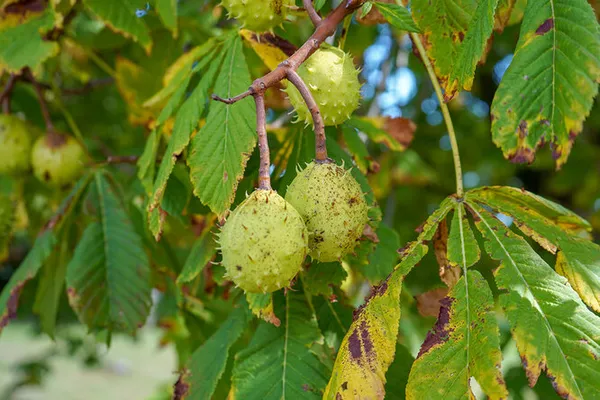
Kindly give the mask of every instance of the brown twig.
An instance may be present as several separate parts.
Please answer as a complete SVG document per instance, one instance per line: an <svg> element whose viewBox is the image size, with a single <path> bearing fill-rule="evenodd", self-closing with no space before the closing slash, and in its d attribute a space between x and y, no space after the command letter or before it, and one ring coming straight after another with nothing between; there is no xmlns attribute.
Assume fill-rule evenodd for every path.
<svg viewBox="0 0 600 400"><path fill-rule="evenodd" d="M248 96L263 96L266 90L274 86L284 79L295 79L296 83L292 82L297 87L305 87L304 81L296 79L296 69L314 53L326 39L334 33L338 25L349 15L362 6L365 0L343 0L324 20L319 17L311 1L304 0L304 5L316 28L314 32L306 42L293 54L272 71L262 77L255 80L248 90L235 97L224 99L213 94L212 99L228 104L232 104ZM324 127L316 102L311 110L313 118L316 140L316 159L323 162L327 160ZM306 99L312 100L312 96L302 96Z"/></svg>
<svg viewBox="0 0 600 400"><path fill-rule="evenodd" d="M9 77L3 90L0 94L0 102L2 105L2 109L5 114L10 114L11 110L10 103L10 96L16 82L18 78L15 74L11 74Z"/></svg>
<svg viewBox="0 0 600 400"><path fill-rule="evenodd" d="M41 110L46 126L47 133L55 133L55 128L51 118L47 103L44 97L43 87L39 83L27 67L24 71L24 76L33 86L37 95Z"/></svg>
<svg viewBox="0 0 600 400"><path fill-rule="evenodd" d="M132 155L130 156L108 156L106 160L106 164L136 164L139 158L138 156Z"/></svg>
<svg viewBox="0 0 600 400"><path fill-rule="evenodd" d="M312 116L314 125L315 139L316 161L323 162L328 159L326 145L326 139L324 127L324 122L318 106L309 88L296 71L288 70L287 73L287 79L297 88L304 100Z"/></svg>
<svg viewBox="0 0 600 400"><path fill-rule="evenodd" d="M315 27L319 26L320 22L321 23L322 19L318 14L314 7L312 0L303 0L303 4L305 9L307 13Z"/></svg>
<svg viewBox="0 0 600 400"><path fill-rule="evenodd" d="M270 171L270 154L266 129L266 113L264 97L264 93L258 93L253 96L256 104L257 126L258 144L260 155L259 180L259 189L267 190L271 190Z"/></svg>

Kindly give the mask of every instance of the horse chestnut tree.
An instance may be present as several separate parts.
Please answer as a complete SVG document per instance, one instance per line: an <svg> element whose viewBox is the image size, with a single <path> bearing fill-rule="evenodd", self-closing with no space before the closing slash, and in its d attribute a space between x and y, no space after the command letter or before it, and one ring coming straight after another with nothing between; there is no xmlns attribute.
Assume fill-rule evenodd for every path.
<svg viewBox="0 0 600 400"><path fill-rule="evenodd" d="M82 398L80 386L87 387L86 399L391 399L539 398L600 399L600 209L598 87L600 80L600 30L592 3L585 0L443 2L426 0L116 0L52 1L0 0L0 354L3 360L0 393L13 397ZM119 380L92 367L74 381L66 372L106 363L109 357L130 358L131 373ZM156 386L138 378L139 367L164 379ZM155 338L164 351L146 355L148 338ZM42 333L53 339L43 353L36 353ZM153 358L153 363L141 363L139 355Z"/></svg>

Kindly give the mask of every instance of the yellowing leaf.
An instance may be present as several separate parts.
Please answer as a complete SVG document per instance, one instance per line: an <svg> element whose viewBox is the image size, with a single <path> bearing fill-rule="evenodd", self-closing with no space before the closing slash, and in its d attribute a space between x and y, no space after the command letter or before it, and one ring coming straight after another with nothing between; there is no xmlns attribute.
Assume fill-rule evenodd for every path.
<svg viewBox="0 0 600 400"><path fill-rule="evenodd" d="M156 108L154 109L148 109L143 107L144 101L154 92L154 88L156 81L152 75L147 70L127 59L118 57L115 66L117 87L127 104L129 109L129 120L132 124L145 125L154 119L157 112Z"/></svg>
<svg viewBox="0 0 600 400"><path fill-rule="evenodd" d="M524 239L514 234L484 208L472 202L467 202L476 220L476 225L486 240L486 250L492 258L501 261L494 274L500 293L499 301L511 326L511 333L515 340L525 368L530 386L534 386L541 372L545 370L558 394L563 397L578 400L600 398L600 318L590 311L568 284L565 278L557 274L529 245Z"/></svg>
<svg viewBox="0 0 600 400"><path fill-rule="evenodd" d="M462 276L445 298L441 300L441 307L436 324L428 334L412 367L406 391L406 398L418 400L425 399L474 399L470 386L470 380L473 376L490 399L505 399L508 394L500 369L502 358L499 342L499 331L494 312L494 300L489 286L479 272L470 270L466 276Z"/></svg>
<svg viewBox="0 0 600 400"><path fill-rule="evenodd" d="M247 29L241 29L240 34L251 46L256 53L270 70L275 69L280 63L284 61L293 54L296 48L290 43L270 33L260 35Z"/></svg>
<svg viewBox="0 0 600 400"><path fill-rule="evenodd" d="M549 142L558 169L566 162L576 137L582 129L583 122L591 110L600 79L600 29L593 10L586 0L542 0L528 2L521 27L520 37L514 57L497 90L491 108L493 142L501 148L506 158L516 163L530 163L534 160L536 149Z"/></svg>
<svg viewBox="0 0 600 400"><path fill-rule="evenodd" d="M371 295L364 305L356 312L354 320L340 347L329 383L322 399L331 400L362 399L383 399L385 395L386 372L394 358L400 313L399 299L404 277L426 253L428 249L424 242L430 240L435 232L439 223L451 209L453 201L447 198L427 221L417 241L411 243L402 252L402 261L396 267L393 273L377 287L373 288Z"/></svg>

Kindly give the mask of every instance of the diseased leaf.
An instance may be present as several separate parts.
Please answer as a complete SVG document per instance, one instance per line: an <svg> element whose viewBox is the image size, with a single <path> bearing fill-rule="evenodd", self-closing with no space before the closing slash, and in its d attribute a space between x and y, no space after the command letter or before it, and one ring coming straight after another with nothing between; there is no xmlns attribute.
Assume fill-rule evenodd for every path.
<svg viewBox="0 0 600 400"><path fill-rule="evenodd" d="M411 32L420 32L419 27L415 23L410 13L406 8L396 4L391 4L379 2L374 2L375 6L391 25L398 29L399 29Z"/></svg>
<svg viewBox="0 0 600 400"><path fill-rule="evenodd" d="M369 118L351 117L344 125L355 128L364 133L374 142L385 144L391 151L404 151L412 139L416 126L413 122L405 118L392 119L387 117L373 118ZM401 120L402 128L392 125L394 120Z"/></svg>
<svg viewBox="0 0 600 400"><path fill-rule="evenodd" d="M586 304L596 311L600 313L600 246L586 239L590 227L588 222L570 211L555 203L528 192L508 187L485 187L469 192L466 197L490 206L494 209L514 218L516 224L522 232L531 237L547 250L553 253L557 252L556 271L567 278L572 287L576 290Z"/></svg>
<svg viewBox="0 0 600 400"><path fill-rule="evenodd" d="M508 24L511 18L512 12L514 7L517 0L499 0L498 3L495 16L494 30L501 33Z"/></svg>
<svg viewBox="0 0 600 400"><path fill-rule="evenodd" d="M95 174L93 184L98 203L98 221L90 224L85 230L67 268L67 290L70 304L81 320L94 332L106 329L110 332L115 331L122 331L133 334L145 321L149 313L152 302L150 297L151 291L149 262L142 243L122 205L101 170Z"/></svg>
<svg viewBox="0 0 600 400"><path fill-rule="evenodd" d="M281 320L281 326L277 327L269 323L261 322L247 348L237 354L233 372L231 399L256 400L309 399L318 399L327 382L328 371L310 349L312 345L323 340L312 309L304 293L289 291L284 297L281 292L275 293L275 313Z"/></svg>
<svg viewBox="0 0 600 400"><path fill-rule="evenodd" d="M486 250L493 259L500 260L500 267L494 272L498 287L501 291L499 301L511 325L511 331L525 367L530 386L535 384L541 372L545 370L558 394L565 398L580 399L596 398L600 396L600 318L591 312L567 283L566 279L555 273L552 269L528 244L524 239L514 234L490 213L477 204L469 202L477 226L486 240Z"/></svg>
<svg viewBox="0 0 600 400"><path fill-rule="evenodd" d="M379 239L379 242L375 250L369 257L369 264L362 269L362 271L372 284L378 283L392 272L397 261L398 254L397 251L400 246L400 240L398 235L395 230L388 227L383 223L378 226L376 233Z"/></svg>
<svg viewBox="0 0 600 400"><path fill-rule="evenodd" d="M490 399L503 399L509 396L500 370L502 358L499 341L499 331L494 312L494 300L490 288L478 271L469 270L456 284L441 302L441 307L436 324L428 334L412 367L406 390L406 399L474 399L470 386L470 380L473 376Z"/></svg>
<svg viewBox="0 0 600 400"><path fill-rule="evenodd" d="M144 47L148 54L152 46L152 40L150 36L150 32L148 28L141 18L137 18L135 14L136 8L140 5L132 0L84 0L84 4L88 8L103 21L113 30L118 33L137 42Z"/></svg>
<svg viewBox="0 0 600 400"><path fill-rule="evenodd" d="M461 272L457 264L450 264L448 257L448 229L446 220L445 219L441 221L433 238L433 244L435 256L439 267L439 275L441 280L449 287L453 287L455 283L459 280Z"/></svg>
<svg viewBox="0 0 600 400"><path fill-rule="evenodd" d="M416 0L411 3L415 19L421 29L427 53L434 66L436 75L441 82L446 100L452 99L460 89L470 90L476 65L483 57L488 39L491 35L494 23L494 12L499 0L469 0L439 1L432 3L428 0Z"/></svg>
<svg viewBox="0 0 600 400"><path fill-rule="evenodd" d="M250 309L255 316L262 319L267 322L272 324L277 327L279 327L281 323L280 319L275 315L273 301L273 294L271 293L264 294L246 293L246 298Z"/></svg>
<svg viewBox="0 0 600 400"><path fill-rule="evenodd" d="M453 97L457 91L464 89L470 91L472 87L477 63L486 55L486 48L494 26L494 17L496 8L498 4L498 0L479 0L469 23L464 39L461 44L457 47L456 58L453 62L453 66L451 70L445 88L445 98L449 99Z"/></svg>
<svg viewBox="0 0 600 400"><path fill-rule="evenodd" d="M246 99L230 105L215 101L211 103L206 123L192 140L190 152L187 162L190 168L190 175L194 188L194 194L216 214L221 215L227 210L233 201L238 183L243 176L246 163L256 144L256 123L255 106L251 99ZM229 45L223 64L216 81L214 91L223 97L232 97L247 90L251 83L250 76L243 52L241 38L236 35Z"/></svg>
<svg viewBox="0 0 600 400"><path fill-rule="evenodd" d="M177 36L178 31L177 30L178 26L177 21L177 0L156 0L155 4L156 10L162 21L164 25L172 31L174 36Z"/></svg>
<svg viewBox="0 0 600 400"><path fill-rule="evenodd" d="M54 26L55 19L52 11L49 9L41 15L31 19L24 23L11 27L0 30L0 70L5 69L9 72L18 73L23 67L29 67L34 70L41 65L44 61L53 56L59 51L59 46L56 42L44 40L41 33L50 29Z"/></svg>
<svg viewBox="0 0 600 400"><path fill-rule="evenodd" d="M184 371L175 385L173 398L179 400L210 400L214 392L218 382L225 369L229 355L229 350L241 335L250 320L250 316L245 304L239 304L229 315L226 321L222 323L217 331L201 346L194 352Z"/></svg>
<svg viewBox="0 0 600 400"><path fill-rule="evenodd" d="M558 169L566 162L576 136L581 132L583 122L589 113L598 90L597 84L600 79L600 29L591 6L584 0L544 0L528 2L521 27L520 37L514 57L497 90L491 108L493 142L501 148L506 158L516 163L529 163L534 160L536 150L545 143L549 143Z"/></svg>
<svg viewBox="0 0 600 400"><path fill-rule="evenodd" d="M448 242L448 259L452 264L461 266L466 269L478 262L480 257L480 249L473 232L467 219L465 213L464 205L461 203L457 203L453 217Z"/></svg>
<svg viewBox="0 0 600 400"><path fill-rule="evenodd" d="M402 260L391 275L378 286L373 288L370 296L355 314L354 320L340 347L330 380L327 386L323 399L339 400L360 398L365 399L383 399L385 394L385 373L394 359L400 314L399 300L403 279L427 252L428 248L423 243L433 237L439 223L452 208L452 200L446 199L427 221L417 241L411 243L401 252Z"/></svg>

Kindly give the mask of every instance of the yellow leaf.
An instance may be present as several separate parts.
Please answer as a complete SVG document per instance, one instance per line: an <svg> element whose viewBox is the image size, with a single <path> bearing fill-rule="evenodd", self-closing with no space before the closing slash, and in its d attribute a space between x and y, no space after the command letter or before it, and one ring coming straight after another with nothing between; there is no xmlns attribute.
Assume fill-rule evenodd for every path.
<svg viewBox="0 0 600 400"><path fill-rule="evenodd" d="M245 29L241 29L240 34L244 40L246 40L268 68L272 70L276 68L279 64L288 58L295 50L294 46L272 34L265 34L259 35L254 32ZM282 49L286 49L285 53Z"/></svg>

